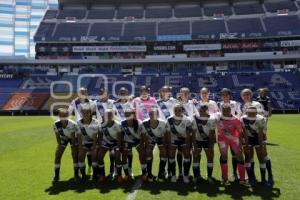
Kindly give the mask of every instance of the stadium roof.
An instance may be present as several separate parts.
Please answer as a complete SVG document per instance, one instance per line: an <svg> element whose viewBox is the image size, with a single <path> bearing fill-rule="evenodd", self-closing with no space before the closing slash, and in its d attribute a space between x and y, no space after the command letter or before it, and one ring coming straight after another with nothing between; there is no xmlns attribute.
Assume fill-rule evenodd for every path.
<svg viewBox="0 0 300 200"><path fill-rule="evenodd" d="M59 0L59 3L65 4L63 3L70 4L142 4L161 3L177 3L181 2L182 3L187 2L191 3L192 2L199 3L222 2L227 2L231 3L236 1L234 0L192 0L163 0L165 1L157 0ZM255 0L258 2L262 2L265 0ZM239 0L239 2L244 1L244 0ZM245 0L246 1L250 2L249 1L249 0Z"/></svg>

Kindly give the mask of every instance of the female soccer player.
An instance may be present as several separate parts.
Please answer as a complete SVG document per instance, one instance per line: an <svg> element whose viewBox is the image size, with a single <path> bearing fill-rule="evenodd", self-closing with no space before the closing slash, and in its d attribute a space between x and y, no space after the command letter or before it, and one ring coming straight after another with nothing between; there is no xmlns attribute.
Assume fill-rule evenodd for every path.
<svg viewBox="0 0 300 200"><path fill-rule="evenodd" d="M202 89L201 87L200 94L200 100L196 106L197 107L201 104L206 104L204 103L208 104L208 111L210 115L215 115L218 111L219 113L219 109L216 102L212 100L209 99L209 93L210 95L208 88L204 87Z"/></svg>
<svg viewBox="0 0 300 200"><path fill-rule="evenodd" d="M98 138L100 138L100 126L97 120L92 118L92 110L89 104L84 104L86 105L82 105L82 110L83 118L79 121L77 123L78 136L79 150L79 164L80 170L82 177L83 180L86 180L87 178L85 170L85 157L87 152L89 151L91 152L92 160L93 176L93 180L96 180L98 171L98 164L97 160L98 146L99 143Z"/></svg>
<svg viewBox="0 0 300 200"><path fill-rule="evenodd" d="M156 100L155 98L150 96L150 88L145 86L141 86L140 91L140 97L135 98L133 101L133 107L135 110L137 119L141 121L142 121L149 118L149 111L151 107L151 106L156 104Z"/></svg>
<svg viewBox="0 0 300 200"><path fill-rule="evenodd" d="M121 122L121 121L125 120L125 110L132 108L132 103L129 97L129 93L127 88L123 87L119 89L118 94L118 98L114 103L114 109L116 112L116 114L117 120Z"/></svg>
<svg viewBox="0 0 300 200"><path fill-rule="evenodd" d="M176 153L179 147L183 148L182 149L183 154L184 158L184 165L183 163L184 173L183 180L185 183L189 183L189 170L191 161L190 156L191 133L192 129L192 124L190 120L187 116L183 114L183 108L182 104L176 104L174 107L174 115L172 116L168 119L167 128L169 151L169 155L170 169L172 174L171 178L171 182L176 182L176 168L175 159Z"/></svg>
<svg viewBox="0 0 300 200"><path fill-rule="evenodd" d="M59 181L60 175L60 167L61 159L67 145L68 145L70 142L73 161L74 171L74 178L78 180L78 152L77 145L75 142L76 127L76 123L68 118L69 114L67 109L59 109L58 113L59 119L60 120L55 121L53 127L56 137L57 142L57 146L55 156L54 167L55 171L55 175L53 179L53 183Z"/></svg>
<svg viewBox="0 0 300 200"><path fill-rule="evenodd" d="M228 184L228 166L227 162L228 156L228 149L229 145L230 147L234 152L235 153L238 164L238 170L240 178L240 183L243 184L245 183L245 167L243 155L241 147L240 139L242 130L241 123L239 119L235 117L231 114L231 109L229 104L223 104L223 105L221 109L221 115L217 122L218 139L219 149L221 154L220 158L220 162L222 173L222 177L224 184Z"/></svg>
<svg viewBox="0 0 300 200"><path fill-rule="evenodd" d="M174 105L178 102L174 97L173 99L171 91L173 89L169 86L163 86L160 90L160 97L157 101L157 103L159 107L159 118L163 120L167 121L167 120L170 116L174 114Z"/></svg>
<svg viewBox="0 0 300 200"><path fill-rule="evenodd" d="M146 146L147 166L147 170L148 180L151 180L150 181L154 179L152 172L153 152L155 146L156 144L159 150L160 159L159 168L158 179L162 181L165 177L165 168L167 160L167 140L166 127L166 123L165 121L158 118L159 114L159 111L157 106L153 106L150 111L149 113L150 119L145 120L143 123L143 132L146 136L146 140L145 142Z"/></svg>
<svg viewBox="0 0 300 200"><path fill-rule="evenodd" d="M125 174L125 180L132 179L132 175L130 174L130 170L128 166L128 152L131 152L133 147L135 147L138 153L142 171L142 176L143 180L147 180L147 174L145 154L145 137L142 133L142 124L138 119L137 121L136 116L134 110L130 109L126 110L125 111L125 117L126 119L121 122L122 131L124 135L123 134L123 139L120 136L119 140L121 140L123 140L123 144L122 143L121 141L118 143L123 145L119 147L119 148L123 148L122 151L122 159L123 167ZM120 170L119 168L118 171Z"/></svg>
<svg viewBox="0 0 300 200"><path fill-rule="evenodd" d="M252 185L256 183L254 171L251 167L251 162L253 159L254 150L254 147L260 164L261 182L266 185L272 184L272 182L267 182L265 177L266 171L266 164L264 146L263 141L264 135L263 131L264 131L266 125L266 121L265 118L260 115L257 114L257 108L254 106L249 106L246 111L246 115L241 118L242 123L243 125L244 133L246 133L247 137L245 144L246 167L249 179L249 183Z"/></svg>
<svg viewBox="0 0 300 200"><path fill-rule="evenodd" d="M192 133L193 155L193 164L194 180L198 182L201 178L200 171L200 166L201 152L203 148L204 150L206 155L207 161L207 178L209 182L213 182L212 176L213 168L214 150L213 152L214 140L215 130L216 126L216 122L215 118L209 115L208 111L208 107L206 104L202 104L199 108L199 115L197 114L194 115L192 123L193 135Z"/></svg>
<svg viewBox="0 0 300 200"><path fill-rule="evenodd" d="M118 121L114 120L114 111L111 109L107 109L105 112L105 116L103 125L101 128L101 142L98 153L99 169L99 181L102 182L105 180L104 158L108 150L109 151L115 151L117 160L120 156L119 157L119 152L117 148L118 135L120 135L122 130ZM120 163L119 159L116 163L120 164Z"/></svg>

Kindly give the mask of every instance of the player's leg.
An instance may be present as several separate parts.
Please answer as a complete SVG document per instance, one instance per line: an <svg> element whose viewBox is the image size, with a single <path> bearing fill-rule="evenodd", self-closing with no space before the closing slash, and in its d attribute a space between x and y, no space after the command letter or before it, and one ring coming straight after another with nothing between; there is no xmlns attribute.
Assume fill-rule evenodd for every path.
<svg viewBox="0 0 300 200"><path fill-rule="evenodd" d="M132 168L133 158L133 154L132 149L128 149L130 150L127 152L128 165L128 169L131 177L132 175L133 177Z"/></svg>
<svg viewBox="0 0 300 200"><path fill-rule="evenodd" d="M132 152L131 145L127 143L126 143L122 152L122 164L125 175L125 178L123 179L127 180L132 178L130 172L129 174L128 158L128 153L131 152Z"/></svg>
<svg viewBox="0 0 300 200"><path fill-rule="evenodd" d="M163 180L165 179L165 169L166 163L168 159L166 148L164 145L158 145L159 153L160 160L159 165L158 179Z"/></svg>
<svg viewBox="0 0 300 200"><path fill-rule="evenodd" d="M122 149L119 149L117 146L115 149L116 168L117 172L116 176L117 174L117 180L118 182L122 182L122 162L121 155Z"/></svg>
<svg viewBox="0 0 300 200"><path fill-rule="evenodd" d="M189 145L185 144L182 145L182 150L184 158L183 168L184 168L183 180L185 183L189 183L189 173L191 164L191 160L190 149Z"/></svg>
<svg viewBox="0 0 300 200"><path fill-rule="evenodd" d="M169 162L170 168L171 178L171 182L176 182L176 164L175 160L177 148L177 145L175 144L171 144L169 148L169 153L168 151L169 155L168 154L169 158Z"/></svg>
<svg viewBox="0 0 300 200"><path fill-rule="evenodd" d="M91 175L92 171L91 172L92 164L92 152L91 151L87 151L86 155L88 167L87 174L90 175Z"/></svg>
<svg viewBox="0 0 300 200"><path fill-rule="evenodd" d="M74 144L72 145L71 146L71 151L73 162L74 174L74 178L76 181L79 177L79 172L78 157L78 144Z"/></svg>
<svg viewBox="0 0 300 200"><path fill-rule="evenodd" d="M228 182L228 167L227 160L228 154L227 156L228 148L228 143L224 140L218 142L219 146L220 154L221 154L220 157L220 161L222 177L224 183L227 184Z"/></svg>
<svg viewBox="0 0 300 200"><path fill-rule="evenodd" d="M213 175L213 170L214 162L213 164L214 156L214 145L210 146L208 140L206 144L203 146L206 154L207 162L207 179L209 182L213 182L212 173Z"/></svg>
<svg viewBox="0 0 300 200"><path fill-rule="evenodd" d="M109 150L108 147L107 147L103 145L102 145L99 150L98 156L99 166L98 164L99 169L98 167L99 171L99 181L102 182L104 181L105 177L105 171L104 158L108 150Z"/></svg>
<svg viewBox="0 0 300 200"><path fill-rule="evenodd" d="M136 147L137 153L138 151L139 159L140 163L142 172L142 178L144 181L147 180L147 169L146 158L145 160L146 156L146 151L144 147L141 146L143 145L137 145Z"/></svg>
<svg viewBox="0 0 300 200"><path fill-rule="evenodd" d="M55 154L54 166L55 176L53 178L52 182L54 183L58 181L59 181L60 177L60 173L61 159L66 147L67 146L62 145L58 145L56 149Z"/></svg>
<svg viewBox="0 0 300 200"><path fill-rule="evenodd" d="M267 184L266 179L266 165L264 152L263 147L259 146L255 146L255 148L258 160L259 160L260 166L261 181L263 184Z"/></svg>
<svg viewBox="0 0 300 200"><path fill-rule="evenodd" d="M115 153L114 149L113 149L109 151L110 165L110 176L113 177L113 175L115 172L115 166L116 168L115 163L116 165L115 160Z"/></svg>
<svg viewBox="0 0 300 200"><path fill-rule="evenodd" d="M86 172L85 159L88 148L89 147L85 147L83 146L79 148L78 161L79 159L79 167L81 175L82 180L86 180L87 179Z"/></svg>
<svg viewBox="0 0 300 200"><path fill-rule="evenodd" d="M152 173L153 156L153 151L155 143L153 144L149 144L146 150L146 157L147 173L148 179L153 179L154 177Z"/></svg>
<svg viewBox="0 0 300 200"><path fill-rule="evenodd" d="M266 167L268 174L268 181L270 185L273 185L274 183L272 169L271 160L269 156L268 155L266 142L267 138L265 133L264 135L263 150L264 157L265 159Z"/></svg>
<svg viewBox="0 0 300 200"><path fill-rule="evenodd" d="M238 179L237 171L237 167L238 163L235 153L231 147L230 148L230 149L232 157L232 175L234 179L234 181L238 181L239 177Z"/></svg>
<svg viewBox="0 0 300 200"><path fill-rule="evenodd" d="M200 171L200 167L201 153L202 148L198 145L195 145L193 151L193 167L194 181L199 181L201 177Z"/></svg>
<svg viewBox="0 0 300 200"><path fill-rule="evenodd" d="M177 163L178 167L179 177L181 180L183 173L183 169L182 171L183 167L183 155L182 148L183 147L179 146L176 148L178 149L177 152L177 157L176 155Z"/></svg>
<svg viewBox="0 0 300 200"><path fill-rule="evenodd" d="M240 180L239 178L240 183L244 184L245 182L245 163L243 154L241 146L239 143L239 139L237 138L236 137L236 141L231 141L230 144L230 148L231 148L233 152L236 157L237 163L237 171L238 169Z"/></svg>

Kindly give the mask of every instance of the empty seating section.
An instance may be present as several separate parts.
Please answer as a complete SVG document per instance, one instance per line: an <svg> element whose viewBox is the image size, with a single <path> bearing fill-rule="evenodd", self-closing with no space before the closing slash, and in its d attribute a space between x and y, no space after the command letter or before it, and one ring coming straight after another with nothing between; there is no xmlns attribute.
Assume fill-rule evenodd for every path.
<svg viewBox="0 0 300 200"><path fill-rule="evenodd" d="M154 22L138 22L134 23L129 23L125 24L124 35L123 39L126 40L155 40L156 38L156 23Z"/></svg>
<svg viewBox="0 0 300 200"><path fill-rule="evenodd" d="M138 18L138 19L143 18L144 13L144 9L142 8L137 8L131 7L133 8L127 7L122 7L124 8L120 7L118 11L117 16L118 19L122 19L127 17L131 17Z"/></svg>
<svg viewBox="0 0 300 200"><path fill-rule="evenodd" d="M44 19L55 19L57 15L57 10L47 10L45 14Z"/></svg>
<svg viewBox="0 0 300 200"><path fill-rule="evenodd" d="M181 35L190 34L190 30L189 29L190 25L188 21L182 21L178 22L160 22L158 25L158 35Z"/></svg>
<svg viewBox="0 0 300 200"><path fill-rule="evenodd" d="M53 23L49 23L42 22L39 26L37 31L34 37L37 40L50 40L51 37L55 26L57 24Z"/></svg>
<svg viewBox="0 0 300 200"><path fill-rule="evenodd" d="M119 38L121 37L122 23L96 23L92 25L91 28L89 36L96 36L100 39L108 39L113 37L117 37Z"/></svg>
<svg viewBox="0 0 300 200"><path fill-rule="evenodd" d="M243 34L247 37L256 36L261 36L265 33L264 32L261 22L259 18L249 18L245 19L231 19L227 21L228 27L230 33L236 33Z"/></svg>
<svg viewBox="0 0 300 200"><path fill-rule="evenodd" d="M223 15L228 16L232 15L232 10L230 6L222 5L220 6L204 6L204 15L209 16L213 16L217 14L225 14Z"/></svg>
<svg viewBox="0 0 300 200"><path fill-rule="evenodd" d="M293 1L285 0L287 1L271 2L265 2L265 7L268 12L277 12L279 10L288 9L290 11L297 11L297 8Z"/></svg>
<svg viewBox="0 0 300 200"><path fill-rule="evenodd" d="M225 33L227 32L225 26L224 20L205 20L203 21L196 21L192 23L192 33L193 37L197 38L201 38L202 37L206 38L209 36L217 37L220 33Z"/></svg>
<svg viewBox="0 0 300 200"><path fill-rule="evenodd" d="M147 9L146 7L146 12L145 17L148 18L168 18L172 17L172 8L170 7L148 7Z"/></svg>
<svg viewBox="0 0 300 200"><path fill-rule="evenodd" d="M58 40L77 40L83 36L86 36L88 31L89 23L61 23L57 25L57 27L56 31L54 35L54 38Z"/></svg>
<svg viewBox="0 0 300 200"><path fill-rule="evenodd" d="M264 18L264 22L270 36L285 35L299 35L300 33L300 22L298 16L278 16L274 17L268 17Z"/></svg>
<svg viewBox="0 0 300 200"><path fill-rule="evenodd" d="M88 12L87 19L111 19L113 18L115 13L115 9L113 8L100 8L98 9L89 10Z"/></svg>
<svg viewBox="0 0 300 200"><path fill-rule="evenodd" d="M57 19L63 19L75 17L77 19L81 19L85 18L86 12L86 10L84 9L72 9L68 10L59 10L58 13Z"/></svg>
<svg viewBox="0 0 300 200"><path fill-rule="evenodd" d="M256 14L264 13L264 11L262 7L262 5L257 3L258 4L244 4L236 5L234 6L235 14L238 15Z"/></svg>
<svg viewBox="0 0 300 200"><path fill-rule="evenodd" d="M175 17L179 18L188 17L201 17L202 15L201 7L199 6L187 6L183 7L175 7L174 9Z"/></svg>

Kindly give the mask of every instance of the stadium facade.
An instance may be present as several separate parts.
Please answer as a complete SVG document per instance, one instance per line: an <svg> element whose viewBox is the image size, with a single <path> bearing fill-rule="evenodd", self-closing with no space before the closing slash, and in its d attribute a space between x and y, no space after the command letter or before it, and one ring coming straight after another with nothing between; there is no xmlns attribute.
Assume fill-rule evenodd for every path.
<svg viewBox="0 0 300 200"><path fill-rule="evenodd" d="M35 44L33 40L33 37L39 24L43 17L46 10L50 8L51 9L56 9L58 4L57 0L1 0L0 3L0 56L10 57L14 57L29 58L35 56Z"/></svg>

